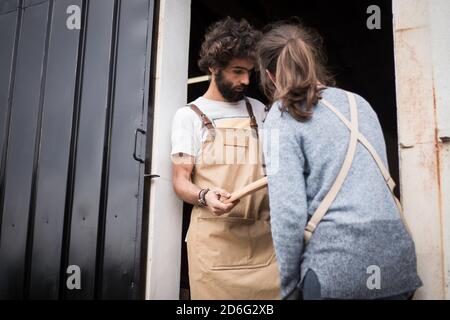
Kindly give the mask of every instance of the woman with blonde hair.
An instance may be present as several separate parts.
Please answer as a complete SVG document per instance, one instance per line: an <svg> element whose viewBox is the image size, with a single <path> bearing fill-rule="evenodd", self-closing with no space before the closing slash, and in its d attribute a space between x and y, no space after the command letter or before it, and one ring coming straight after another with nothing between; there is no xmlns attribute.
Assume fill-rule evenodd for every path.
<svg viewBox="0 0 450 320"><path fill-rule="evenodd" d="M268 169L269 195L273 239L280 270L282 299L294 299L302 292L304 299L409 299L422 284L417 274L415 246L403 220L401 207L393 192L395 185L389 174L383 133L376 114L368 102L358 95L333 87L333 81L325 69L320 37L315 33L299 25L289 24L277 24L265 33L257 49L263 90L273 104L265 121L265 136L279 136L279 143L265 143L265 158ZM278 145L278 154L272 149L273 145Z"/></svg>

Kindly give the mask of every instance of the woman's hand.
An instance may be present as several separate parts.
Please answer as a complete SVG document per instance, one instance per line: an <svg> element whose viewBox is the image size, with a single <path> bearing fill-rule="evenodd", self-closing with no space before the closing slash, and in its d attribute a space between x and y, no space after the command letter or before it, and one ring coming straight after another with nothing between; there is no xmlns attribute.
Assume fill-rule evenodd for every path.
<svg viewBox="0 0 450 320"><path fill-rule="evenodd" d="M219 216L229 212L235 207L239 200L231 203L225 204L222 201L231 197L230 193L223 189L215 187L211 189L205 196L207 207L215 216Z"/></svg>

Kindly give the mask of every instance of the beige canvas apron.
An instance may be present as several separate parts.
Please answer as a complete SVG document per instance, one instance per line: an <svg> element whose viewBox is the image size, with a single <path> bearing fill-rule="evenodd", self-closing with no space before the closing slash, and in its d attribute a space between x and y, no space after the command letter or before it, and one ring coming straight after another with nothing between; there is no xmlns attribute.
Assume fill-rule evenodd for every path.
<svg viewBox="0 0 450 320"><path fill-rule="evenodd" d="M263 189L243 198L227 215L215 216L207 208L193 207L187 238L188 259L191 299L279 299L280 295L279 273L271 235L269 216L269 206L267 189ZM195 105L190 106L201 118L205 126L209 129L208 137L202 146L201 159L196 163L193 173L193 183L202 188L220 187L230 192L239 189L264 176L261 153L258 141L257 126L250 104L246 99L247 109L251 118L234 118L219 122L214 128L211 122Z"/></svg>

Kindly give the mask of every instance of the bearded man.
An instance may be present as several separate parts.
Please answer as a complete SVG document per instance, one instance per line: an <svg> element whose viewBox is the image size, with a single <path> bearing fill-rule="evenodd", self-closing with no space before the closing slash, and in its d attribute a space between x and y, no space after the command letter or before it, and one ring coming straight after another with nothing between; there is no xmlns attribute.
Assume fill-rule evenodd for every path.
<svg viewBox="0 0 450 320"><path fill-rule="evenodd" d="M239 21L227 18L212 25L205 36L200 53L199 68L212 76L209 87L205 94L176 112L173 122L172 137L173 182L175 193L184 201L194 205L187 236L188 263L191 299L279 299L280 293L279 273L271 235L267 189L260 190L232 203L226 203L232 191L237 190L263 177L264 173L258 131L265 117L265 107L261 102L245 96L256 59L255 49L261 34L244 20Z"/></svg>

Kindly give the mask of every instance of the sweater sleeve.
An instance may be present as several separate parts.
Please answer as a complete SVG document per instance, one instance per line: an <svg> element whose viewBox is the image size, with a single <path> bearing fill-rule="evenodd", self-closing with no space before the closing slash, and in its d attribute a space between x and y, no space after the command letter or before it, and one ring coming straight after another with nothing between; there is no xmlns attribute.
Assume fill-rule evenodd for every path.
<svg viewBox="0 0 450 320"><path fill-rule="evenodd" d="M277 259L280 271L281 289L281 298L286 299L296 288L300 281L300 265L303 246L303 233L307 220L307 204L305 187L304 168L305 162L296 131L297 124L289 115L283 114L283 116L273 117L267 117L265 125L265 134L264 153L267 169L272 233Z"/></svg>

